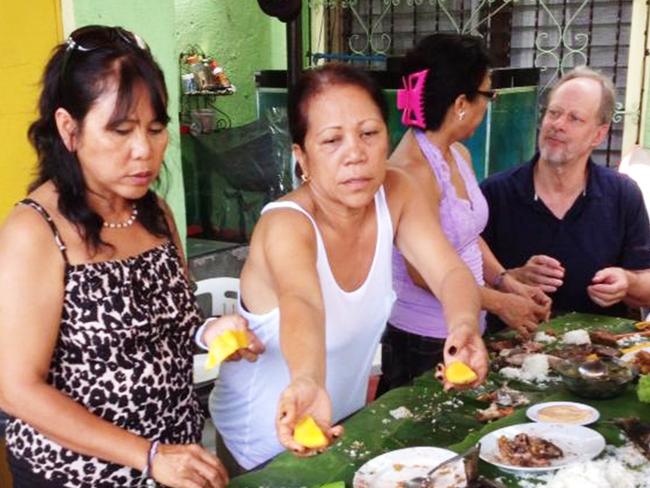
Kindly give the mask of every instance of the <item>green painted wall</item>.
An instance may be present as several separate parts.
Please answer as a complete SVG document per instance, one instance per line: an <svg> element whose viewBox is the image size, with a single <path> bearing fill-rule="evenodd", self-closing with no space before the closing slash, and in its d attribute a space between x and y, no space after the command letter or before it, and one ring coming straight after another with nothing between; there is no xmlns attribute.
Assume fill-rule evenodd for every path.
<svg viewBox="0 0 650 488"><path fill-rule="evenodd" d="M175 31L176 41L179 51L192 44L198 44L206 54L215 58L224 69L230 80L238 89L234 95L217 98L217 106L231 117L234 127L256 120L256 103L254 75L256 71L268 69L286 69L286 47L285 24L264 14L255 0L176 0L176 24Z"/></svg>
<svg viewBox="0 0 650 488"><path fill-rule="evenodd" d="M231 81L238 88L235 95L218 98L218 106L230 116L235 127L256 120L256 105L254 72L265 69L286 69L286 51L285 24L264 14L254 0L137 0L70 0L73 5L74 25L67 30L93 23L122 26L136 32L147 41L156 59L164 71L170 98L169 113L172 118L169 128L170 142L165 158L167 170L162 192L173 211L181 237L185 236L186 214L178 120L180 93L178 58L180 52L189 44L197 44L209 55L214 56L225 69Z"/></svg>
<svg viewBox="0 0 650 488"><path fill-rule="evenodd" d="M148 44L165 75L169 97L169 113L171 117L169 128L170 142L165 156L166 172L161 192L173 211L179 231L183 238L186 225L185 212L185 200L182 176L178 116L179 84L179 75L177 60L177 50L174 38L171 34L174 30L175 12L173 0L103 0L74 0L74 21L76 27L88 24L120 25L139 34Z"/></svg>

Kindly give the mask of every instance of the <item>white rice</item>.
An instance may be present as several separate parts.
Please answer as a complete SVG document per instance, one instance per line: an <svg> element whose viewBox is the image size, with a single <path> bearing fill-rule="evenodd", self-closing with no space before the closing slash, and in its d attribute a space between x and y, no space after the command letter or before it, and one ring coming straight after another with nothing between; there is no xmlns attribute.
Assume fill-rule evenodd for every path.
<svg viewBox="0 0 650 488"><path fill-rule="evenodd" d="M561 469L555 472L540 476L526 475L519 482L520 488L536 488L540 487L553 488L576 488L580 487L599 488L650 488L650 463L631 442L621 447L607 446L601 459L581 463Z"/></svg>
<svg viewBox="0 0 650 488"><path fill-rule="evenodd" d="M395 419L413 418L413 413L406 407L405 406L401 406L397 408L389 411L389 414Z"/></svg>
<svg viewBox="0 0 650 488"><path fill-rule="evenodd" d="M544 331L540 331L536 333L534 337L534 341L537 342L548 344L556 341L557 337L552 336L548 334Z"/></svg>
<svg viewBox="0 0 650 488"><path fill-rule="evenodd" d="M578 345L587 344L591 344L591 340L587 331L583 329L576 329L578 330L568 331L563 335L562 340L565 344L573 344Z"/></svg>
<svg viewBox="0 0 650 488"><path fill-rule="evenodd" d="M548 375L549 369L548 357L544 354L531 354L524 359L521 368L509 367L502 368L499 373L506 378L532 382L540 382L547 381L550 379Z"/></svg>

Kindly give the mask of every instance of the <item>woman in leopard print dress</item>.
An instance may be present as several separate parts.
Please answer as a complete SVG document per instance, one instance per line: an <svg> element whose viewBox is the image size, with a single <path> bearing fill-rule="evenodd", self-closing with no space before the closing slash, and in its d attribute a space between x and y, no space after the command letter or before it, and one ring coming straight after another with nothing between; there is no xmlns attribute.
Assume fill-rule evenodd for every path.
<svg viewBox="0 0 650 488"><path fill-rule="evenodd" d="M28 198L14 209L0 231L0 407L13 417L7 428L7 443L15 487L122 487L159 484L175 487L224 487L228 477L218 458L198 445L204 418L192 388L192 335L201 319L186 278L179 240L168 208L148 187L157 179L168 140L167 96L162 73L143 42L132 33L117 27L90 26L79 29L55 51L45 70L38 118L28 132L39 156L39 173ZM244 327L242 318L228 317L221 320L233 327Z"/></svg>

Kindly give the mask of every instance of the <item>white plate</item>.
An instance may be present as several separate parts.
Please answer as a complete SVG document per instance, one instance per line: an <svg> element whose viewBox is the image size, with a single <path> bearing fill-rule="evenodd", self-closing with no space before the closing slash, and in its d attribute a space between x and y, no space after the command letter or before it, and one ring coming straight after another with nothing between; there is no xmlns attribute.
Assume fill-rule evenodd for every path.
<svg viewBox="0 0 650 488"><path fill-rule="evenodd" d="M428 471L440 463L456 455L454 451L435 447L413 447L388 452L372 459L363 465L356 473L353 480L353 488L395 488L399 482L407 481L414 477L426 475ZM463 465L460 461L452 465L454 469L450 471L449 476L444 476L445 480L441 485L452 488L460 488L466 485ZM457 473L458 478L454 479Z"/></svg>
<svg viewBox="0 0 650 488"><path fill-rule="evenodd" d="M577 425L587 425L596 422L600 416L598 410L588 405L575 402L558 401L554 402L547 402L533 405L526 410L527 417L535 422L554 423ZM579 409L590 415L579 421L552 421L540 419L539 414L540 410L549 407L565 407L565 406Z"/></svg>
<svg viewBox="0 0 650 488"><path fill-rule="evenodd" d="M479 442L481 446L480 458L485 461L506 470L536 472L553 470L593 459L605 448L606 443L604 437L599 433L591 429L582 426L566 424L536 423L525 423L502 428L485 435ZM519 433L523 433L542 438L553 443L563 451L564 455L561 459L551 460L550 466L540 467L525 467L512 465L506 462L500 455L498 444L498 439L503 435L510 439Z"/></svg>

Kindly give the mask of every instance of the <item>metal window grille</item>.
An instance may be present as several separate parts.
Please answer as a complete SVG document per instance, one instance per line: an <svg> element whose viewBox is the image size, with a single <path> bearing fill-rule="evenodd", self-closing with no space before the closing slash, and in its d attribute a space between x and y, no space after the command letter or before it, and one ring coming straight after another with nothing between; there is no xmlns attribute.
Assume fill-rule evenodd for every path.
<svg viewBox="0 0 650 488"><path fill-rule="evenodd" d="M366 56L366 65L375 69L383 68L376 57L402 55L423 37L434 32L456 32L469 33L482 36L491 52L497 66L522 67L540 67L540 88L542 106L548 86L563 72L583 63L599 70L613 80L617 93L617 111L608 138L593 154L594 160L600 164L617 165L621 156L625 87L633 0L365 0L312 0L310 4L325 6L325 47L329 53Z"/></svg>

